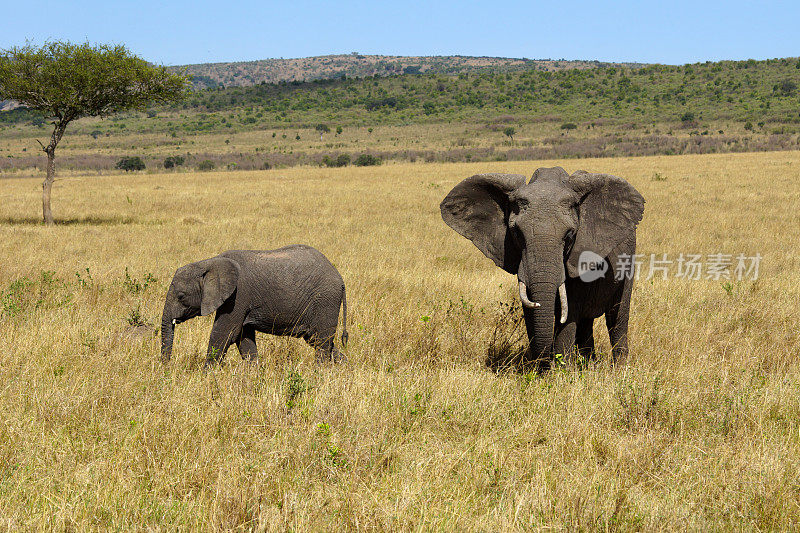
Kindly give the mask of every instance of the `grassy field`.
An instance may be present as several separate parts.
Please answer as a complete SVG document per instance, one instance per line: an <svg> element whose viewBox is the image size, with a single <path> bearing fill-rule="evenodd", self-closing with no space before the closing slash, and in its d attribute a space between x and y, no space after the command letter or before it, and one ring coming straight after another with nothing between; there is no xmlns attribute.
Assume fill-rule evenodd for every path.
<svg viewBox="0 0 800 533"><path fill-rule="evenodd" d="M302 167L265 171L82 176L57 181L52 196L56 227L40 225L40 179L9 179L0 182L0 526L7 529L404 530L790 530L800 523L800 247L794 233L800 205L800 151L773 153L486 163L403 164L337 169ZM494 336L514 333L508 311L516 283L441 221L437 204L458 180L481 171L532 173L537 167L557 165L625 176L648 200L637 238L641 254L724 253L762 256L758 281L640 279L633 295L630 366L615 370L602 363L580 370L571 362L544 376L492 372L483 365ZM316 367L311 348L296 340L259 335L260 365L247 365L232 348L225 366L205 374L201 367L212 320L202 317L177 327L172 365L161 367L155 329L172 272L183 264L235 248L269 249L292 243L307 243L323 251L343 274L348 290L348 365ZM610 349L601 319L595 329L603 351Z"/></svg>
<svg viewBox="0 0 800 533"><path fill-rule="evenodd" d="M81 119L71 126L56 152L56 169L63 175L116 174L115 164L127 155L143 158L148 173L164 172L165 158L180 156L186 162L160 178L169 181L173 172L195 172L205 160L211 162L216 170L257 170L298 166L325 166L326 157L334 161L341 155L349 156L351 164L362 154L371 154L386 162L499 162L551 158L630 156L792 150L800 148L799 128L761 124L749 132L742 123L729 119L639 124L598 119L575 124L575 129L565 130L557 116L541 117L535 121L520 122L511 115L494 116L486 122L464 121L371 126L346 126L337 135L335 126L321 136L314 126L303 125L252 130L202 131L202 120L195 121L196 131L173 133L150 131L146 128L176 120L176 113L152 118L128 118L118 121L95 118ZM47 162L36 140L47 142L50 126L17 125L0 129L0 178L38 176ZM141 128L114 128L127 123L137 123ZM515 131L512 138L503 133L509 127Z"/></svg>

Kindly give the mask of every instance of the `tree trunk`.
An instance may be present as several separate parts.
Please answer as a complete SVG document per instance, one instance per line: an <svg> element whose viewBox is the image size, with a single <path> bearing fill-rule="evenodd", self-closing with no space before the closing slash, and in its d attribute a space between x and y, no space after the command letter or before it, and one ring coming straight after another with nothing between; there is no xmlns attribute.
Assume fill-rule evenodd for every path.
<svg viewBox="0 0 800 533"><path fill-rule="evenodd" d="M51 192L54 179L55 168L54 159L54 148L47 147L45 151L47 158L46 177L42 185L43 189L42 202L42 209L44 222L48 225L54 225L54 218L51 209Z"/></svg>
<svg viewBox="0 0 800 533"><path fill-rule="evenodd" d="M50 142L46 147L40 141L39 143L47 156L46 177L42 185L43 189L42 204L44 222L48 225L54 225L54 219L50 205L51 191L54 180L55 168L55 150L62 137L69 122L78 116L73 113L62 116L58 115L58 119L54 124L54 128Z"/></svg>

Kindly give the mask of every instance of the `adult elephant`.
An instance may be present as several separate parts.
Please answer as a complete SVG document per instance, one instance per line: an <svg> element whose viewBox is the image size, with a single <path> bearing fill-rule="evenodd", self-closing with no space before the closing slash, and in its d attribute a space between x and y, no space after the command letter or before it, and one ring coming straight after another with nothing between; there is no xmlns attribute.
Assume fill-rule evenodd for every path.
<svg viewBox="0 0 800 533"><path fill-rule="evenodd" d="M549 367L553 353L567 354L575 344L582 353L594 356L593 320L604 314L612 345L612 362L623 362L628 353L627 332L633 277L632 265L636 244L635 229L643 215L644 199L628 182L616 176L578 171L570 176L560 167L536 169L530 182L522 175L500 174L479 174L466 179L454 187L440 204L443 220L454 230L471 241L499 267L518 277L519 289L527 332L530 342L526 359L537 361L542 369Z"/></svg>

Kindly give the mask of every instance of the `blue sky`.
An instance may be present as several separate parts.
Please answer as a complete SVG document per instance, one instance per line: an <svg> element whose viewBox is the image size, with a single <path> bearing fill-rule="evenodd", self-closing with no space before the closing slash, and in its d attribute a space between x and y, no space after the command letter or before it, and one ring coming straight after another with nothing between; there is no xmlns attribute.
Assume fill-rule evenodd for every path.
<svg viewBox="0 0 800 533"><path fill-rule="evenodd" d="M133 52L150 61L168 65L349 53L403 55L464 55L649 62L679 64L709 60L787 57L800 56L800 2L710 1L610 2L592 1L506 2L432 1L389 2L345 0L324 2L301 0L286 0L281 2L227 1L187 1L41 0L22 10L16 2L0 9L0 49L30 41L39 44L50 39L126 44Z"/></svg>

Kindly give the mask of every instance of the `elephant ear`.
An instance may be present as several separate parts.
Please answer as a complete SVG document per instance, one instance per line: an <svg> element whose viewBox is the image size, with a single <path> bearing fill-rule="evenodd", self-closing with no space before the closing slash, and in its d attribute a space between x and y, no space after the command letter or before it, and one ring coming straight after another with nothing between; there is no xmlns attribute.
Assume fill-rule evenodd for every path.
<svg viewBox="0 0 800 533"><path fill-rule="evenodd" d="M619 247L635 237L635 228L642 218L644 207L644 199L638 191L622 178L606 174L593 174L582 171L578 171L568 178L568 183L581 198L578 208L579 216L579 223L574 245L567 260L568 274L572 277L579 277L578 264L581 253L591 251L603 258L610 257Z"/></svg>
<svg viewBox="0 0 800 533"><path fill-rule="evenodd" d="M466 179L454 187L440 204L441 215L445 223L458 233L472 241L478 249L499 267L513 274L517 274L521 253L508 228L508 220L510 208L509 194L526 184L526 176L510 174L479 174Z"/></svg>
<svg viewBox="0 0 800 533"><path fill-rule="evenodd" d="M201 316L207 315L215 311L233 294L236 289L240 272L240 267L236 262L228 258L222 257L215 257L204 261L206 270L202 278Z"/></svg>

